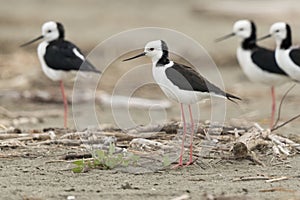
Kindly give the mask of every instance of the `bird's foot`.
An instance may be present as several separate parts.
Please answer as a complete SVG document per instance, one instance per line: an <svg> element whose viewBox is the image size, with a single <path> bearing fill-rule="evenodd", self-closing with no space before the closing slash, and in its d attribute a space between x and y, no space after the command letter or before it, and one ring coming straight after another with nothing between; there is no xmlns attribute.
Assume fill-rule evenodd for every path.
<svg viewBox="0 0 300 200"><path fill-rule="evenodd" d="M194 164L197 160L199 158L197 158L193 160L191 159L187 162L185 166L188 166Z"/></svg>
<svg viewBox="0 0 300 200"><path fill-rule="evenodd" d="M171 167L171 169L176 169L180 167L183 167L183 163L181 163L183 162L179 163Z"/></svg>
<svg viewBox="0 0 300 200"><path fill-rule="evenodd" d="M186 166L192 165L195 161L196 160L192 161L188 161L185 165Z"/></svg>

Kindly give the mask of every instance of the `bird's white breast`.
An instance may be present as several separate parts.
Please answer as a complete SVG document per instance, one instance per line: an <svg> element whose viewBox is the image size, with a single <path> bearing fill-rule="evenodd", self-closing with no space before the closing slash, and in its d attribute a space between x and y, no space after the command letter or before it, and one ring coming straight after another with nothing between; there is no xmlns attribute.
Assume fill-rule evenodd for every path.
<svg viewBox="0 0 300 200"><path fill-rule="evenodd" d="M38 51L38 57L41 64L42 69L46 76L52 80L55 81L59 81L65 79L67 76L67 72L65 72L61 70L55 70L47 66L46 62L45 61L44 56L46 52L46 49L49 43L45 41L42 41L38 46L37 53Z"/></svg>
<svg viewBox="0 0 300 200"><path fill-rule="evenodd" d="M300 66L298 66L291 60L289 55L291 50L292 49L285 50L277 48L275 52L275 55L276 61L281 69L287 73L291 78L295 80L300 81Z"/></svg>
<svg viewBox="0 0 300 200"><path fill-rule="evenodd" d="M167 97L175 101L186 104L193 104L204 99L210 98L210 97L209 93L201 93L196 91L182 90L177 86L172 83L168 78L166 74L166 69L172 66L173 62L171 61L168 65L162 66L158 66L157 68L156 64L153 64L152 70L154 79L160 87Z"/></svg>
<svg viewBox="0 0 300 200"><path fill-rule="evenodd" d="M245 50L240 47L237 50L237 58L240 65L243 71L250 80L254 82L265 84L271 86L281 85L282 84L288 81L288 77L286 77L286 76L268 72L263 70L256 65L252 60L251 55L252 52L249 50Z"/></svg>

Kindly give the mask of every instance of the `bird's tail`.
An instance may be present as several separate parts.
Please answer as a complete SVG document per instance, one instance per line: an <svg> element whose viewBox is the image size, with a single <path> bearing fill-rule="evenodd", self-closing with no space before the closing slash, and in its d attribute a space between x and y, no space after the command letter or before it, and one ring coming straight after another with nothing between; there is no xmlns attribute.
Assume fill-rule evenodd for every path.
<svg viewBox="0 0 300 200"><path fill-rule="evenodd" d="M234 100L238 100L241 101L242 99L241 98L228 93L226 93L226 98L230 101L236 103L238 103Z"/></svg>
<svg viewBox="0 0 300 200"><path fill-rule="evenodd" d="M85 60L82 64L80 68L81 72L82 71L92 72L100 74L103 73L95 67L87 60Z"/></svg>

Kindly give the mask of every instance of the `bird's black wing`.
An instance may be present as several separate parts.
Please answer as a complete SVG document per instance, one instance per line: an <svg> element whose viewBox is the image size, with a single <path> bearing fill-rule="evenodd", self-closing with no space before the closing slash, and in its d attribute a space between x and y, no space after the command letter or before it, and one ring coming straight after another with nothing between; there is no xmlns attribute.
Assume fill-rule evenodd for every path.
<svg viewBox="0 0 300 200"><path fill-rule="evenodd" d="M95 68L91 63L82 56L85 59L82 59L80 55L83 55L80 50L80 49L70 42L63 40L58 40L56 41L50 42L46 49L46 52L44 56L45 61L48 66L53 69L57 70L72 71L70 70L80 71L87 71L99 73L101 72Z"/></svg>
<svg viewBox="0 0 300 200"><path fill-rule="evenodd" d="M300 67L300 49L298 48L296 49L292 49L289 54L290 57L294 63Z"/></svg>
<svg viewBox="0 0 300 200"><path fill-rule="evenodd" d="M190 67L180 64L176 63L171 67L167 68L165 73L167 77L172 83L178 87L183 90L196 91L209 93L213 93L226 97L230 100L232 98L236 99L240 99L240 98L233 95L227 93L223 91L219 88L207 80L193 69Z"/></svg>
<svg viewBox="0 0 300 200"><path fill-rule="evenodd" d="M277 74L286 75L286 74L277 64L275 58L275 52L261 47L258 47L254 49L253 48L251 57L254 63L263 70L268 72Z"/></svg>

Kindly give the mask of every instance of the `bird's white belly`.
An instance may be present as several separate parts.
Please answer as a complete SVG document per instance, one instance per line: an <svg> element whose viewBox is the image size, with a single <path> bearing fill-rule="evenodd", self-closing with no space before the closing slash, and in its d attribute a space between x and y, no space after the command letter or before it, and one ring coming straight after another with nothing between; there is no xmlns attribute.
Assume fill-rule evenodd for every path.
<svg viewBox="0 0 300 200"><path fill-rule="evenodd" d="M252 62L251 55L251 51L243 50L240 46L237 50L237 58L240 65L243 71L250 80L251 81L264 84L271 86L281 85L289 80L287 76L267 72L259 68L256 64Z"/></svg>
<svg viewBox="0 0 300 200"><path fill-rule="evenodd" d="M185 90L181 90L178 86L174 85L167 77L165 71L167 67L161 66L159 67L153 66L152 73L153 71L153 77L154 79L160 87L167 97L175 101L185 104L193 104L198 102L199 101L210 98L210 97L209 93L202 93L194 91Z"/></svg>
<svg viewBox="0 0 300 200"><path fill-rule="evenodd" d="M294 63L292 61L289 56L291 49L287 50L278 49L278 47L275 52L275 54L276 60L280 68L288 74L291 78L295 80L300 81L300 66L298 66Z"/></svg>
<svg viewBox="0 0 300 200"><path fill-rule="evenodd" d="M44 41L45 42L40 43L37 50L38 52L39 61L40 61L42 69L45 75L49 78L54 81L59 81L64 79L68 76L68 72L67 72L60 70L55 70L48 67L44 59L44 56L46 52L46 48L48 44L48 43Z"/></svg>

